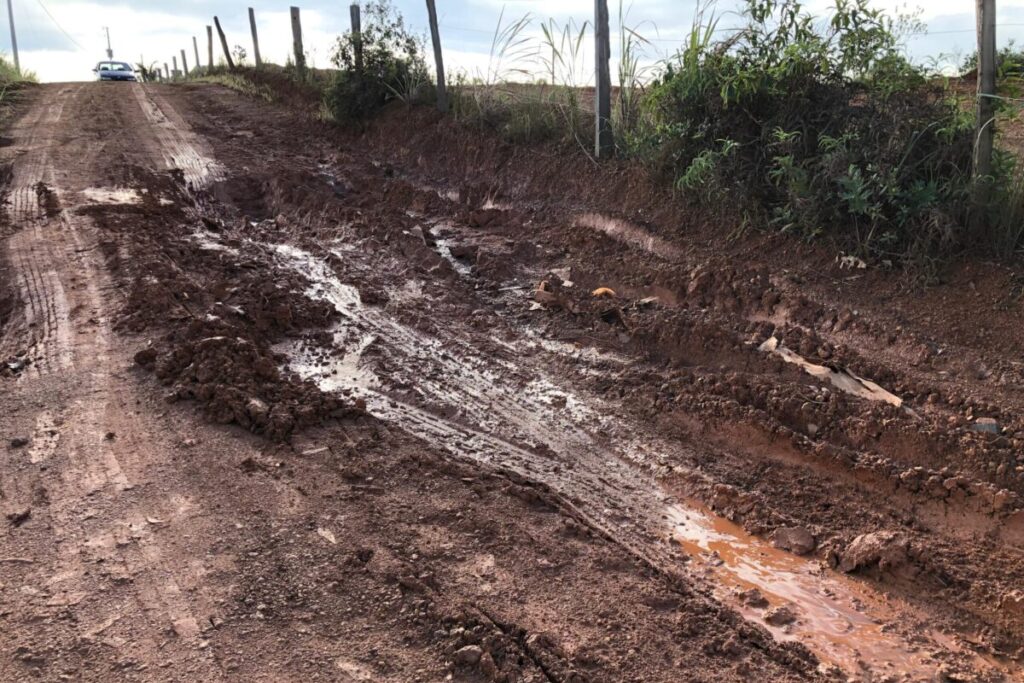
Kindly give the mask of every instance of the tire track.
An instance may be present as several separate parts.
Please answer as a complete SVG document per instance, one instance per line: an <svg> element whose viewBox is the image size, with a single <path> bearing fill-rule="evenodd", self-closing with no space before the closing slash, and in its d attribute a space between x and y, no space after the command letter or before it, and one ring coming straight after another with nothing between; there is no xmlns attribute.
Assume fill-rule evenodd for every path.
<svg viewBox="0 0 1024 683"><path fill-rule="evenodd" d="M140 84L131 86L136 99L146 118L152 126L159 144L159 150L166 168L179 170L183 173L186 184L194 190L202 188L224 177L224 168L209 156L203 148L204 146L177 111L151 88Z"/></svg>

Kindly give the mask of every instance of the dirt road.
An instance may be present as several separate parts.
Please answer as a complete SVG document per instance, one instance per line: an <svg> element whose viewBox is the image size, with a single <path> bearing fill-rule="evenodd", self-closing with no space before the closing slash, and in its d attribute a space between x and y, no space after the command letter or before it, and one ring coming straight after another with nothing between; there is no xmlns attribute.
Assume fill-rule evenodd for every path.
<svg viewBox="0 0 1024 683"><path fill-rule="evenodd" d="M1022 314L1009 299L1013 275L991 268L972 278L968 302L951 285L929 291L924 306L902 307L889 289L896 276L845 269L814 254L730 254L695 228L680 237L677 211L612 168L572 170L564 159L498 146L421 112L397 112L361 137L217 87L79 84L38 87L8 131L6 205L0 266L0 508L0 680L237 680L427 681L1018 680L1024 620L1022 408L1024 371L1017 332Z"/></svg>

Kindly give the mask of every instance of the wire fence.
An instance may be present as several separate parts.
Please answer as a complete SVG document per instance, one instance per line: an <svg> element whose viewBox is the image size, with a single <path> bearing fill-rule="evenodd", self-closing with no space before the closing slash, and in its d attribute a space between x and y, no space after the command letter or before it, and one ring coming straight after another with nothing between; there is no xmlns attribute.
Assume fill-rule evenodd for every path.
<svg viewBox="0 0 1024 683"><path fill-rule="evenodd" d="M458 19L441 17L440 28L451 71L473 81L491 81L496 70L510 81L552 80L551 69L543 64L540 25L548 21L538 14L531 17L528 37L538 43L534 57L520 57L495 69L494 62L500 57L493 52L494 37L502 28L500 15L494 16L494 29L467 25ZM627 31L640 36L641 66L646 70L652 69L672 56L687 41L686 28L662 31L652 22L638 16L635 21L627 15L623 24L611 27L613 52L612 59L613 71L618 60L617 45L622 34ZM563 16L558 24L582 27L585 37L578 64L573 69L579 77L571 84L581 87L593 85L593 18L589 16ZM190 72L201 66L209 66L204 48L199 64L195 63L192 41L194 34L202 47L206 47L205 27L198 24L193 35L182 35L180 46L168 51L166 55L149 55L149 61L160 65L179 61L180 49L184 48ZM239 8L238 16L222 17L232 24L232 36L228 40L228 49L242 48L232 59L242 56L251 59L254 53L244 8ZM99 53L104 50L89 50L75 33L68 30L59 10L50 7L45 0L33 0L39 9L75 51ZM340 34L347 30L348 6L339 2L336 7L318 12L318 18L327 22L333 30L318 35ZM972 23L961 28L914 30L905 36L910 43L938 36L973 35L977 29ZM331 48L329 36L327 42L311 40L310 51L301 55L306 63L325 62ZM951 55L934 55L932 61L940 68L953 69L960 66ZM743 30L738 21L714 28L714 34L726 35ZM997 25L1001 33L1024 28L1024 23L1009 21ZM426 35L427 27L420 17L414 15L410 23L416 32ZM213 49L215 62L219 63L227 60L214 34ZM187 75L182 67L177 74L162 72L164 78ZM282 7L280 12L265 11L261 14L282 14L288 8ZM146 62L145 51L140 51L139 62ZM275 54L274 50L265 50L264 54ZM268 63L278 61L270 57Z"/></svg>

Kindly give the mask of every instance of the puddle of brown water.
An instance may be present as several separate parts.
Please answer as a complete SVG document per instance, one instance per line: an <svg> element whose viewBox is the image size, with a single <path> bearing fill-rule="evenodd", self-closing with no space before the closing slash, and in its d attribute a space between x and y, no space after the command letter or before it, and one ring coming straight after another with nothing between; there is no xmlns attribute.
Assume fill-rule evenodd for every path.
<svg viewBox="0 0 1024 683"><path fill-rule="evenodd" d="M816 562L775 548L765 541L747 533L741 527L698 506L671 506L667 516L673 527L673 536L687 554L699 561L714 581L718 597L749 619L766 627L779 640L801 642L825 662L839 667L854 680L871 681L893 675L895 680L934 681L943 663L934 653L953 652L973 658L976 670L998 675L1013 675L1008 666L990 658L984 658L959 646L954 638L934 631L924 632L912 642L887 625L897 621L908 607L888 599L849 577L824 569ZM797 616L797 622L787 626L774 626L763 621L766 611L787 604ZM745 605L738 594L756 588L769 603L768 608Z"/></svg>

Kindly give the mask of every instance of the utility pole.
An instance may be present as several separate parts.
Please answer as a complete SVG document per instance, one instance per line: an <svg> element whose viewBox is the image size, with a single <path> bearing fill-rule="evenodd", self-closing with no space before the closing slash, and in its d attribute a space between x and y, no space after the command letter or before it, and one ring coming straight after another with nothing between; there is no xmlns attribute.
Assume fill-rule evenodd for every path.
<svg viewBox="0 0 1024 683"><path fill-rule="evenodd" d="M614 154L614 140L611 125L611 81L609 64L610 56L610 43L609 16L607 0L595 0L595 35L596 57L595 104L595 157L600 158L608 158Z"/></svg>
<svg viewBox="0 0 1024 683"><path fill-rule="evenodd" d="M996 11L995 0L977 0L978 58L977 91L977 134L974 153L974 228L982 227L990 198L993 150L995 134L996 57Z"/></svg>
<svg viewBox="0 0 1024 683"><path fill-rule="evenodd" d="M104 27L106 35L107 43L107 54L108 60L113 60L113 53L111 45L110 31L109 27Z"/></svg>
<svg viewBox="0 0 1024 683"><path fill-rule="evenodd" d="M440 112L447 112L449 108L448 98L446 88L442 49L435 5L435 0L426 0L427 4L429 21L432 38L434 53L437 76L437 106Z"/></svg>
<svg viewBox="0 0 1024 683"><path fill-rule="evenodd" d="M262 67L262 62L259 44L258 33L254 10L251 6L248 10L250 24L253 43L255 64L257 68Z"/></svg>
<svg viewBox="0 0 1024 683"><path fill-rule="evenodd" d="M17 74L21 74L19 54L16 35L13 8L13 0L7 0L11 38L13 57Z"/></svg>

